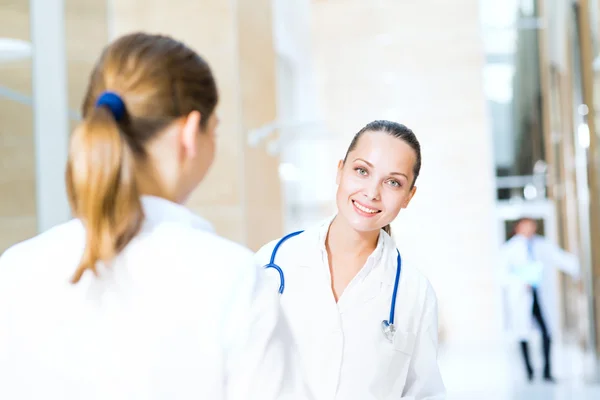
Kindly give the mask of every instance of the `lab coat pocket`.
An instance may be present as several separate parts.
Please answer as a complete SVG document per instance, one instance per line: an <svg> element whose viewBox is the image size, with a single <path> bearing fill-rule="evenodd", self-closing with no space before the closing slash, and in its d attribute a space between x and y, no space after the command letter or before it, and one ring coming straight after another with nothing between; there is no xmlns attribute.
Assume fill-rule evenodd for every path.
<svg viewBox="0 0 600 400"><path fill-rule="evenodd" d="M399 352L406 354L410 357L413 352L416 340L416 335L409 332L405 332L397 331L394 335L393 341L394 349Z"/></svg>
<svg viewBox="0 0 600 400"><path fill-rule="evenodd" d="M408 332L397 331L394 336L393 343L393 353L387 373L387 381L389 385L388 394L393 397L402 393L407 379L410 363L412 359L416 341L416 335L412 333Z"/></svg>

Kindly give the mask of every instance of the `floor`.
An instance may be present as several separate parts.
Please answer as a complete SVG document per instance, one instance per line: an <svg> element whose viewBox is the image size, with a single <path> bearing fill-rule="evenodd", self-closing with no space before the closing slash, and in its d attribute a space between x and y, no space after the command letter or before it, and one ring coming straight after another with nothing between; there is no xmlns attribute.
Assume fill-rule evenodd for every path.
<svg viewBox="0 0 600 400"><path fill-rule="evenodd" d="M600 382L594 375L595 368L593 359L574 346L554 346L553 351L554 374L557 381L556 385L543 383L539 378L532 383L526 381L521 359L517 347L510 344L500 344L479 348L453 347L440 349L440 365L448 393L448 400L469 400L473 399L498 400L600 400ZM532 362L539 367L542 363L541 353L532 351ZM532 349L540 348L539 343L532 343Z"/></svg>

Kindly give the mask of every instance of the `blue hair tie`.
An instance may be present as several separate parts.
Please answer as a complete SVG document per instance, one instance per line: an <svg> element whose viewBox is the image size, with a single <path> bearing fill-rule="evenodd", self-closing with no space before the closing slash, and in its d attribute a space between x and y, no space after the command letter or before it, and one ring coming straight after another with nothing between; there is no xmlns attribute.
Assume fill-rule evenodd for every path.
<svg viewBox="0 0 600 400"><path fill-rule="evenodd" d="M96 102L96 107L106 106L111 112L116 121L120 121L125 115L126 110L125 105L121 97L117 94L109 91L104 91L98 98Z"/></svg>

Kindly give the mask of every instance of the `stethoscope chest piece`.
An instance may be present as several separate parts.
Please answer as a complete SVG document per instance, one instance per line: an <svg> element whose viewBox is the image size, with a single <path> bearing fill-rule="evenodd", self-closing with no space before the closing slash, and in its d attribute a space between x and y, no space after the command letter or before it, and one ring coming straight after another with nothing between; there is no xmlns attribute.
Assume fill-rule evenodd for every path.
<svg viewBox="0 0 600 400"><path fill-rule="evenodd" d="M388 320L383 320L381 324L382 331L384 335L388 340L388 341L393 342L393 340L396 328L395 328L394 324L390 324Z"/></svg>

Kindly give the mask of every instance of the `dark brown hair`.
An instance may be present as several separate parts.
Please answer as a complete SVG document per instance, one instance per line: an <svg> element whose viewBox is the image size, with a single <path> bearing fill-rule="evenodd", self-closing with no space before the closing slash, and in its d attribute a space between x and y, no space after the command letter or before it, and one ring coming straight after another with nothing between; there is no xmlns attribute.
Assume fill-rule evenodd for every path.
<svg viewBox="0 0 600 400"><path fill-rule="evenodd" d="M413 172L414 178L411 184L411 190L415 184L421 168L421 151L420 144L412 130L399 123L385 120L376 120L368 124L355 134L348 148L343 162L345 163L350 152L352 152L356 147L360 139L365 132L383 132L405 142L414 150L416 157L416 161L413 167ZM391 227L388 223L383 229L391 236Z"/></svg>
<svg viewBox="0 0 600 400"><path fill-rule="evenodd" d="M83 119L71 137L66 175L68 195L73 214L83 222L86 230L86 244L83 257L72 279L73 283L77 283L86 270L96 271L97 261L108 262L124 248L139 231L144 218L134 167L146 157L145 144L173 122L193 111L199 111L201 115L201 127L204 128L218 101L217 87L209 66L199 55L182 43L166 36L135 33L121 37L105 48L91 75L82 109ZM114 93L123 106L122 115L116 115L110 106L96 104L99 97L108 91Z"/></svg>

